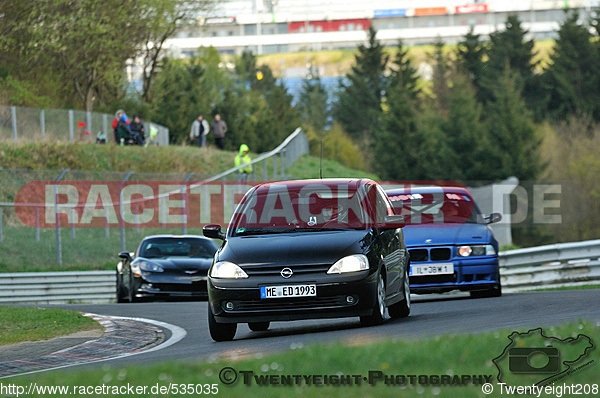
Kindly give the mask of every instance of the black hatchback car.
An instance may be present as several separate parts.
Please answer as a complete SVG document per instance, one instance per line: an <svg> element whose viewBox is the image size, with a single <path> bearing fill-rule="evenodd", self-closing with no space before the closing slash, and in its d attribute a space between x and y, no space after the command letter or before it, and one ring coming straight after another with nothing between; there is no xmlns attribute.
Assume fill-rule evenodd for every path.
<svg viewBox="0 0 600 398"><path fill-rule="evenodd" d="M135 253L123 252L118 255L122 260L118 263L116 271L116 290L117 302L135 302L141 298L158 297L194 297L205 298L207 294L206 287L207 273L218 246L210 239L201 236L187 235L182 236L168 235L156 235L147 237L142 240Z"/></svg>
<svg viewBox="0 0 600 398"><path fill-rule="evenodd" d="M233 340L238 323L248 323L252 331L268 330L271 321L285 321L316 318L360 317L361 323L369 326L384 322L386 306L392 318L408 316L410 311L410 297L408 273L409 262L402 231L402 217L395 214L386 194L378 184L372 180L328 179L278 182L259 185L252 188L245 195L235 211L226 233L222 233L220 225L208 225L204 227L204 236L225 241L215 255L208 277L208 318L211 337L216 341Z"/></svg>

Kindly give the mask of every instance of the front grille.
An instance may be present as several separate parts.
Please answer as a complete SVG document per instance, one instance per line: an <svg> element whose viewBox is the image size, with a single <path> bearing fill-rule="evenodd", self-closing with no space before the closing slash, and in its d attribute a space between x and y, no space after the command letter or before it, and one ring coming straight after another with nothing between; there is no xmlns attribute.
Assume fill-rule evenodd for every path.
<svg viewBox="0 0 600 398"><path fill-rule="evenodd" d="M153 283L152 288L167 292L202 292L207 290L207 285L204 281L200 283L186 284L162 284Z"/></svg>
<svg viewBox="0 0 600 398"><path fill-rule="evenodd" d="M358 302L358 297L355 296L354 303L350 304L346 302L346 296L322 297L315 297L308 299L267 299L259 300L237 301L233 301L234 306L234 310L230 311L226 310L226 312L233 313L243 311L258 311L281 310L317 309L323 308L342 307L348 307L354 305Z"/></svg>
<svg viewBox="0 0 600 398"><path fill-rule="evenodd" d="M434 248L430 250L430 257L432 261L436 261L449 260L451 257L451 250L448 248Z"/></svg>
<svg viewBox="0 0 600 398"><path fill-rule="evenodd" d="M294 275L300 274L317 273L321 273L325 274L331 266L327 264L319 264L315 265L279 265L275 266L271 265L248 265L241 268L250 276L273 276L280 275L282 269L287 268L292 269Z"/></svg>
<svg viewBox="0 0 600 398"><path fill-rule="evenodd" d="M411 249L413 250L409 250L410 260L413 261L428 261L429 256L428 254L428 250L426 249Z"/></svg>
<svg viewBox="0 0 600 398"><path fill-rule="evenodd" d="M433 248L427 248L409 249L410 261L413 262L439 261L443 261L450 260L452 255L451 248L447 247L435 247Z"/></svg>

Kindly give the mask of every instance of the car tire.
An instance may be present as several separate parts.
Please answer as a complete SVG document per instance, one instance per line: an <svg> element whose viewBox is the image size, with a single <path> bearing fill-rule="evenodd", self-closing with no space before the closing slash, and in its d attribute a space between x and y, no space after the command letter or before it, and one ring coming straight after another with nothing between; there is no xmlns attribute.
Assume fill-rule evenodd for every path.
<svg viewBox="0 0 600 398"><path fill-rule="evenodd" d="M394 319L401 318L409 316L411 303L410 298L410 287L409 283L408 266L407 269L404 280L403 287L404 299L401 301L388 307L388 312L391 318Z"/></svg>
<svg viewBox="0 0 600 398"><path fill-rule="evenodd" d="M134 303L139 301L139 298L135 295L137 295L137 290L134 285L135 285L132 272L130 268L129 273L129 279L128 296L128 300L130 303Z"/></svg>
<svg viewBox="0 0 600 398"><path fill-rule="evenodd" d="M269 326L270 326L270 322L266 321L268 322L252 322L248 323L250 330L255 331L264 331L268 330Z"/></svg>
<svg viewBox="0 0 600 398"><path fill-rule="evenodd" d="M232 341L236 333L237 327L237 323L218 323L215 319L211 307L210 303L208 303L208 318L209 330L211 337L214 341L220 342L225 341Z"/></svg>
<svg viewBox="0 0 600 398"><path fill-rule="evenodd" d="M377 285L375 301L372 314L368 316L361 316L360 321L363 326L370 326L379 325L383 323L385 318L385 284L382 273L379 273L377 281Z"/></svg>
<svg viewBox="0 0 600 398"><path fill-rule="evenodd" d="M502 290L501 285L499 282L498 284L491 288L492 289L476 291L471 291L470 294L471 298L481 298L498 297L502 296Z"/></svg>
<svg viewBox="0 0 600 398"><path fill-rule="evenodd" d="M117 271L116 276L116 297L117 303L123 303L128 302L128 299L124 288L122 279L122 275Z"/></svg>

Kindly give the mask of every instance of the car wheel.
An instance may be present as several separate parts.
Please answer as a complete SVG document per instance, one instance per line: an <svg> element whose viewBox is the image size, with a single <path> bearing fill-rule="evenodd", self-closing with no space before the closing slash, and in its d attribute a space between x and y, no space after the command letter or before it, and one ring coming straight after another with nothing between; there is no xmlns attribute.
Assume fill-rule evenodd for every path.
<svg viewBox="0 0 600 398"><path fill-rule="evenodd" d="M137 295L137 290L135 287L132 270L130 268L129 273L129 280L128 295L128 299L130 303L138 302L139 300L136 295Z"/></svg>
<svg viewBox="0 0 600 398"><path fill-rule="evenodd" d="M501 284L499 282L498 284L491 288L491 289L479 291L471 291L470 294L471 298L481 298L496 297L500 297L502 294Z"/></svg>
<svg viewBox="0 0 600 398"><path fill-rule="evenodd" d="M208 303L208 317L209 331L212 339L217 342L226 341L232 341L236 333L237 325L236 323L218 323L215 319L211 307L210 303Z"/></svg>
<svg viewBox="0 0 600 398"><path fill-rule="evenodd" d="M398 318L407 317L410 313L410 308L411 304L410 297L410 287L409 282L408 267L406 272L403 286L404 294L404 300L397 303L388 307L388 311L391 318L395 319Z"/></svg>
<svg viewBox="0 0 600 398"><path fill-rule="evenodd" d="M362 316L360 319L362 325L367 326L379 325L383 323L385 315L385 284L383 278L380 272L378 279L375 301L372 314L368 316Z"/></svg>
<svg viewBox="0 0 600 398"><path fill-rule="evenodd" d="M122 276L117 270L116 277L116 295L117 303L124 303L128 301L123 284L122 277Z"/></svg>
<svg viewBox="0 0 600 398"><path fill-rule="evenodd" d="M268 322L254 322L248 323L249 328L253 331L265 331L269 328L270 324L270 322L266 321Z"/></svg>

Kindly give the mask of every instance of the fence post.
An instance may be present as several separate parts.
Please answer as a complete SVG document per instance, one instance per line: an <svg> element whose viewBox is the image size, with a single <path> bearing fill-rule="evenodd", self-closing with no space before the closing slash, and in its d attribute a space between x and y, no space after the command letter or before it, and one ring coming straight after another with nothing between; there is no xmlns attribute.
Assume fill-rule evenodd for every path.
<svg viewBox="0 0 600 398"><path fill-rule="evenodd" d="M103 121L103 134L105 135L106 139L106 143L109 143L108 126L108 118L106 114L101 115L103 116L102 123Z"/></svg>
<svg viewBox="0 0 600 398"><path fill-rule="evenodd" d="M263 181L267 181L268 179L267 167L267 163L266 159L264 160L263 161Z"/></svg>
<svg viewBox="0 0 600 398"><path fill-rule="evenodd" d="M285 178L284 158L284 157L286 149L284 147L280 153L280 158L281 176L282 180L286 179Z"/></svg>
<svg viewBox="0 0 600 398"><path fill-rule="evenodd" d="M69 138L70 142L74 142L74 114L73 110L69 110L68 112L69 122Z"/></svg>
<svg viewBox="0 0 600 398"><path fill-rule="evenodd" d="M35 210L35 239L36 241L40 241L39 219L39 207L36 207Z"/></svg>
<svg viewBox="0 0 600 398"><path fill-rule="evenodd" d="M86 121L87 129L91 134L93 131L92 120L92 116L91 112L87 111L86 114ZM90 136L90 140L92 137L93 136Z"/></svg>
<svg viewBox="0 0 600 398"><path fill-rule="evenodd" d="M123 186L129 179L134 172L130 171L130 173L129 171L121 182L119 202L120 226L121 252L126 251L125 246L126 244L125 239L125 235L123 215L123 195L122 197Z"/></svg>
<svg viewBox="0 0 600 398"><path fill-rule="evenodd" d="M41 109L40 114L40 126L42 139L44 139L46 137L45 118L45 110L43 109Z"/></svg>
<svg viewBox="0 0 600 398"><path fill-rule="evenodd" d="M75 224L73 221L71 224L71 239L74 240L75 238ZM75 219L75 210L73 209L71 209L71 217L74 221Z"/></svg>
<svg viewBox="0 0 600 398"><path fill-rule="evenodd" d="M56 227L55 225L56 233L57 257L57 265L62 266L62 247L59 218L57 198L58 193L57 190L57 184L54 184L54 201L55 219ZM70 169L64 169L59 176L55 181L55 183L61 181L64 176Z"/></svg>
<svg viewBox="0 0 600 398"><path fill-rule="evenodd" d="M17 141L18 138L17 133L17 123L16 108L15 106L11 106L11 115L12 123L13 137L14 141Z"/></svg>
<svg viewBox="0 0 600 398"><path fill-rule="evenodd" d="M188 199L186 185L186 183L190 181L194 174L194 172L190 172L185 178L183 183L181 187L181 191L183 198L184 206L184 210L182 213L182 234L185 235L187 234L187 224L189 216L189 206L187 201Z"/></svg>
<svg viewBox="0 0 600 398"><path fill-rule="evenodd" d="M4 242L3 241L3 231L2 226L3 222L2 217L2 206L0 206L0 243Z"/></svg>
<svg viewBox="0 0 600 398"><path fill-rule="evenodd" d="M109 229L108 212L107 207L104 208L105 212L105 238L107 238L108 239L110 235L109 233Z"/></svg>
<svg viewBox="0 0 600 398"><path fill-rule="evenodd" d="M277 158L276 153L273 157L273 180L276 181L277 181Z"/></svg>

